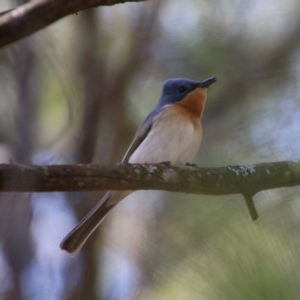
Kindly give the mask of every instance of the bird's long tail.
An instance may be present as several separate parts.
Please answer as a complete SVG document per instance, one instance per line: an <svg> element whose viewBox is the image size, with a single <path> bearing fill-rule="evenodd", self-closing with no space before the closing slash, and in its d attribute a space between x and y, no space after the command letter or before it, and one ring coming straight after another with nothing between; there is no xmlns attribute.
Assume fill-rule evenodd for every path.
<svg viewBox="0 0 300 300"><path fill-rule="evenodd" d="M98 227L102 222L107 214L116 204L131 192L107 192L95 207L86 215L68 235L63 239L60 245L61 249L62 249L70 253L75 253L80 250L87 240Z"/></svg>

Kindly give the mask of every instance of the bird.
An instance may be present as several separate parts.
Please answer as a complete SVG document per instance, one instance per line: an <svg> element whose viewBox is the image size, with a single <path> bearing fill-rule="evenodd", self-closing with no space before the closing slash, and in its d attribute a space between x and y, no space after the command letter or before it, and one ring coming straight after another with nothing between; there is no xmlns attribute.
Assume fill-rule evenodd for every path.
<svg viewBox="0 0 300 300"><path fill-rule="evenodd" d="M196 155L200 146L202 138L202 128L201 119L204 109L206 101L208 87L216 81L216 77L210 77L201 81L182 78L167 79L163 85L161 95L157 104L144 120L139 127L121 162L124 163L158 163L167 162L172 165L179 166L192 162ZM74 254L78 253L87 240L103 221L109 211L133 191L108 191L95 206L77 225L62 241L60 245L61 249Z"/></svg>

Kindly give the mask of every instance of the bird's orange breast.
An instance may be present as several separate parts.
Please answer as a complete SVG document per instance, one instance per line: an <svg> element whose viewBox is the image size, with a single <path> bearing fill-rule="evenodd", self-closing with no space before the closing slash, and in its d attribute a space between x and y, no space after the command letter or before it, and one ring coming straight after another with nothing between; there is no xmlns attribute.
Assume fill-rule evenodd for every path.
<svg viewBox="0 0 300 300"><path fill-rule="evenodd" d="M187 94L185 98L176 104L181 107L186 109L188 113L195 115L200 118L202 115L205 106L206 96L207 90L202 88L197 88L188 94Z"/></svg>

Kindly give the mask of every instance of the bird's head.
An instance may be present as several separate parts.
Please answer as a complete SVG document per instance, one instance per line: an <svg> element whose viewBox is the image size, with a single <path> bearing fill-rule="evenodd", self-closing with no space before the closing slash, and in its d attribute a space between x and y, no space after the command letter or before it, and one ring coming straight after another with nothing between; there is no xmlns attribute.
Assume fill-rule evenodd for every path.
<svg viewBox="0 0 300 300"><path fill-rule="evenodd" d="M188 79L180 78L170 79L166 81L163 86L162 93L159 101L158 106L162 107L162 106L170 104L177 104L181 106L185 107L194 112L200 116L203 110L206 97L206 92L208 87L216 81L216 77L211 77L201 81L196 81Z"/></svg>
<svg viewBox="0 0 300 300"><path fill-rule="evenodd" d="M171 104L182 101L187 95L191 93L197 89L202 90L203 93L205 93L207 88L217 80L214 76L209 78L202 81L196 81L188 79L182 78L177 78L166 80L163 85L162 92L159 103L162 106L167 104Z"/></svg>

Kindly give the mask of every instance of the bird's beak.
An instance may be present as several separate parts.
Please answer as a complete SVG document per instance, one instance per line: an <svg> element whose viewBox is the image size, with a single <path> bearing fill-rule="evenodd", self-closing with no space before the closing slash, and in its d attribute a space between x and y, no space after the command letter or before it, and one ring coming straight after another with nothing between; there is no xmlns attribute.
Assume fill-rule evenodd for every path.
<svg viewBox="0 0 300 300"><path fill-rule="evenodd" d="M199 87L202 88L207 88L216 81L216 77L210 77L204 80L199 82Z"/></svg>

